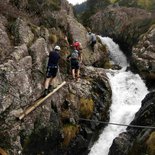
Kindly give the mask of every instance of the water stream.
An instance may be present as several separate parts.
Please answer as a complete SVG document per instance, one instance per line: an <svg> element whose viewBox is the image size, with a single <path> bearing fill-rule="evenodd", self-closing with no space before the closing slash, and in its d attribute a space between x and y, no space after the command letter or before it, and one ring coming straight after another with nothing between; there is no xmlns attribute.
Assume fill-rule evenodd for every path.
<svg viewBox="0 0 155 155"><path fill-rule="evenodd" d="M147 88L142 80L139 75L133 73L129 71L126 71L127 63L126 57L124 55L117 44L113 42L112 38L104 37L105 38L100 37L102 41L103 44L106 44L109 51L112 62L121 66L122 66L122 70L106 70L108 78L109 76L109 80L112 90L112 104L110 110L110 122L114 123L125 124L130 124L130 123L133 119L135 114L139 109L141 105L142 100L148 92ZM119 135L119 133L126 131L126 127L122 126L108 125L103 131L98 140L93 146L90 151L89 155L108 155L109 149L111 145L114 138Z"/></svg>

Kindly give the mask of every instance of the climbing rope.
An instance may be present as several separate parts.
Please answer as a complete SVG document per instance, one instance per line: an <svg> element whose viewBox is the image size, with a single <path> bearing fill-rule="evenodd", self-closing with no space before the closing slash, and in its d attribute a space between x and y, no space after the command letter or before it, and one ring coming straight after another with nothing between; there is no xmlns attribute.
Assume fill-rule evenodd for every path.
<svg viewBox="0 0 155 155"><path fill-rule="evenodd" d="M155 127L151 126L147 126L135 125L131 125L116 123L109 122L99 121L93 120L81 118L79 118L79 120L84 121L90 122L94 122L104 124L112 125L123 126L137 128L150 129L155 129Z"/></svg>

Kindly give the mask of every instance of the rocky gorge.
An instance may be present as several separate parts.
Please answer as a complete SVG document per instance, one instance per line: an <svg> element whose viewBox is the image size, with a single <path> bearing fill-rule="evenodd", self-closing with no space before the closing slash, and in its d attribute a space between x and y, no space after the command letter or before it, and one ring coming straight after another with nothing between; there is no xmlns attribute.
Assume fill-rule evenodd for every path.
<svg viewBox="0 0 155 155"><path fill-rule="evenodd" d="M104 69L116 69L120 68L110 63L109 52L106 46L102 44L98 36L95 48L95 52L92 52L89 46L87 46L87 29L75 19L71 4L70 6L66 0L51 1L19 1L9 0L4 3L0 2L0 99L0 154L5 155L16 155L20 154L25 155L71 155L88 154L90 148L99 135L100 131L106 126L98 122L100 121L109 121L109 109L112 103L111 99L112 93L110 83ZM130 62L132 71L140 74L148 86L150 92L143 101L140 109L131 124L154 126L154 99L155 95L154 91L155 71L155 26L153 25L151 13L141 9L127 8L113 8L109 7L100 17L100 12L92 17L92 25L91 29L99 35L106 35L113 38L118 42L124 42L129 49L124 53L129 56L128 61ZM126 132L122 133L114 140L110 150L109 155L132 155L137 154L141 155L145 154L154 155L154 132L150 129L135 129L128 127ZM61 54L60 67L60 71L54 84L56 86L66 80L67 84L21 121L17 119L20 113L40 97L44 88L44 84L47 60L49 54L49 50L56 45L60 45L62 49ZM78 39L82 44L83 65L81 67L81 78L79 82L73 81L67 73L67 66L66 57L70 50L66 43L65 37L67 34L70 44L74 39ZM94 122L87 122L81 119L92 119ZM114 27L110 28L109 23ZM132 21L127 23L125 21Z"/></svg>

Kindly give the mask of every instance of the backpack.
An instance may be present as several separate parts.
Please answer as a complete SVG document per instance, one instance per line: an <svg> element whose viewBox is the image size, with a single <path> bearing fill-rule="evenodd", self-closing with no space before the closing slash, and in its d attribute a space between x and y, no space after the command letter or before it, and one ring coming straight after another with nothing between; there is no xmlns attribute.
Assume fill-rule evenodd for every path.
<svg viewBox="0 0 155 155"><path fill-rule="evenodd" d="M71 54L71 59L78 59L79 57L79 52L76 50L74 50Z"/></svg>

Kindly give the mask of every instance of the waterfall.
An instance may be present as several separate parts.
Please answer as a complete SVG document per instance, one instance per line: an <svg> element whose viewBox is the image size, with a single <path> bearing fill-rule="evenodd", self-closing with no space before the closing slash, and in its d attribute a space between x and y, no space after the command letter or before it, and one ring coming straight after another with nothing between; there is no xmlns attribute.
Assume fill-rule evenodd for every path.
<svg viewBox="0 0 155 155"><path fill-rule="evenodd" d="M99 36L99 37L101 40L102 44L106 45L110 53L109 53L110 55L109 56L111 59L112 63L116 64L122 67L126 67L127 65L127 60L125 56L120 49L118 45L119 44L117 44L114 42L113 41L111 38L107 37L103 37L103 38Z"/></svg>
<svg viewBox="0 0 155 155"><path fill-rule="evenodd" d="M125 69L120 69L122 70L106 70L108 78L109 76L109 80L112 90L112 104L110 110L110 122L114 123L123 124L130 124L130 123L133 119L135 114L139 109L141 105L142 100L148 92L148 91L144 83L140 77L140 76L129 71L125 71ZM119 135L119 133L126 131L126 127L122 126L108 125L102 132L98 140L93 146L90 151L89 155L108 155L109 149L111 145L114 138ZM105 37L104 38L100 37L103 44L106 44L113 62L123 67L127 66L127 62L125 57L124 55L117 44L115 44L111 38Z"/></svg>

